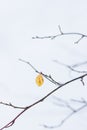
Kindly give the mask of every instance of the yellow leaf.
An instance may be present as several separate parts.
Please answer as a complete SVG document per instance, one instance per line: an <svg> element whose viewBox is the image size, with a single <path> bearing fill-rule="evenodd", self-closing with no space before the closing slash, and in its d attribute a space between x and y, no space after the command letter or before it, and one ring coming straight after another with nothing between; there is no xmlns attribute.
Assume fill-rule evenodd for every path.
<svg viewBox="0 0 87 130"><path fill-rule="evenodd" d="M43 77L40 73L36 78L36 83L39 87L43 85L44 81Z"/></svg>

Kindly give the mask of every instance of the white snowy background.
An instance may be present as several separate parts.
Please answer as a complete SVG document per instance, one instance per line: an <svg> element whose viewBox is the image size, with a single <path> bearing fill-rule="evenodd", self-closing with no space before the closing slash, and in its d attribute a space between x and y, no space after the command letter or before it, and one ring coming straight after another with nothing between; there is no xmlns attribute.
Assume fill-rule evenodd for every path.
<svg viewBox="0 0 87 130"><path fill-rule="evenodd" d="M63 32L79 32L87 35L87 0L1 0L0 3L0 101L9 103L10 102L18 106L24 106L29 105L41 98L56 87L56 86L45 79L44 83L42 87L38 87L35 82L35 79L37 75L31 67L26 64L19 61L19 58L29 61L36 69L46 74L51 75L56 81L63 82L67 81L80 75L73 72L69 73L69 70L63 66L58 64L53 60L59 61L68 65L72 65L77 63L82 62L87 60L87 39L85 38L78 44L73 44L79 37L75 35L71 36L62 36L57 38L53 40L47 39L41 40L36 39L32 39L32 37L37 35L42 36L55 35L59 33L58 26L59 24L61 27ZM43 130L47 129L42 126L44 124L52 125L56 125L69 113L68 109L61 108L53 104L54 100L53 101L53 96L57 95L56 96L63 99L68 100L72 98L75 99L79 99L82 97L87 100L87 93L86 95L87 90L86 77L85 80L85 86L82 86L82 84L79 80L75 82L63 87L48 98L43 102L25 112L15 123L12 127L8 128L8 130L16 130L18 129L25 130L29 129L34 130ZM55 129L60 130L71 130L75 129L82 130L87 130L87 108L86 108L74 115L68 120L60 127ZM13 119L20 111L20 110L15 109L1 105L0 106L0 128ZM87 68L86 66L81 70L86 70Z"/></svg>

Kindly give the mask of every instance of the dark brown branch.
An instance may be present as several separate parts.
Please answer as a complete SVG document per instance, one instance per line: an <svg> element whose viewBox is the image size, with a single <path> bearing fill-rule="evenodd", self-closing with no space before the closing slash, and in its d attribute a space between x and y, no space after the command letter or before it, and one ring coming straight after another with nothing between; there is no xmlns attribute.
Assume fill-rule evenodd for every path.
<svg viewBox="0 0 87 130"><path fill-rule="evenodd" d="M1 130L5 129L6 128L10 127L14 124L18 117L20 117L27 109L27 108L23 110L22 110L14 119L5 125L1 128L0 129Z"/></svg>
<svg viewBox="0 0 87 130"><path fill-rule="evenodd" d="M81 81L83 84L84 86L83 78L87 76L87 74L84 74L78 77L68 81L62 84L56 81L49 75L43 74L45 73L39 72L34 66L33 67L31 63L21 59L18 59L21 61L26 63L37 73L41 74L48 80L57 86L57 88L56 88L50 92L42 98L30 105L26 107L22 107L16 106L10 103L8 103L0 102L0 104L1 104L15 108L19 109L23 109L17 116L8 123L1 128L0 129L1 130L5 129L6 128L11 127L20 116L26 111L36 105L43 101L59 89L67 85L68 84L69 84L77 80L81 80ZM53 36L48 36L40 37L38 36L34 37L31 38L35 39L47 39L45 38L50 39L54 39L60 36L69 35L77 35L81 37L74 43L79 43L83 38L87 37L87 35L85 35L81 33L72 32L66 33L62 32L60 25L59 28L59 32L61 33ZM84 108L85 107L87 107L87 103L86 103L81 107L80 107L77 109L76 110L72 109L72 107L68 104L66 102L66 106L71 110L72 110L72 114L71 112L66 118L62 120L60 124L56 126L56 127L60 126L68 119L74 114L78 112ZM69 66L66 66L73 71L78 71ZM47 127L49 126L44 125L44 127L46 127L49 128ZM49 127L50 128L54 128L55 126L51 127Z"/></svg>
<svg viewBox="0 0 87 130"><path fill-rule="evenodd" d="M63 87L68 84L80 79L86 77L87 75L87 74L83 74L85 75L82 75L78 77L68 81L63 84L62 84L55 89L50 92L45 96L39 100L28 106L23 110L11 121L1 128L0 130L2 130L9 127L13 125L18 118L26 111L36 105L43 101L55 92L59 89ZM86 105L87 105L87 104L86 103Z"/></svg>

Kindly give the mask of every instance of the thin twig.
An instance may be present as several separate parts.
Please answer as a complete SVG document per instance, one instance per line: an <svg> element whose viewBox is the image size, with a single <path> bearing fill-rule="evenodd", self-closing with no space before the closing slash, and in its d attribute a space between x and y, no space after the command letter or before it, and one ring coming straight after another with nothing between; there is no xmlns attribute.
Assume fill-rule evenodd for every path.
<svg viewBox="0 0 87 130"><path fill-rule="evenodd" d="M48 80L52 83L57 85L61 85L62 84L53 79L51 75L47 75L39 71L34 67L32 66L30 62L20 59L19 60L27 64L37 73L41 74Z"/></svg>
<svg viewBox="0 0 87 130"><path fill-rule="evenodd" d="M59 127L65 123L69 118L80 111L86 107L87 107L87 102L85 101L83 105L80 107L76 109L74 110L76 111L73 111L61 121L61 122L54 126L49 126L45 124L41 126L43 126L43 127L52 129L55 128ZM68 108L67 102L65 102L65 103ZM82 103L84 102L79 102ZM73 101L75 101L74 99ZM61 99L61 101L62 101L62 100ZM64 101L63 100L63 102L64 102ZM71 109L71 108L70 107L70 109Z"/></svg>
<svg viewBox="0 0 87 130"><path fill-rule="evenodd" d="M2 102L1 103L1 104L15 108L22 109L23 109L17 116L8 123L1 128L0 129L1 130L5 129L6 128L11 127L20 116L26 111L34 106L35 106L46 99L47 98L59 89L67 85L68 84L69 84L77 80L80 80L87 76L87 74L84 74L80 76L66 82L62 84L56 81L49 75L49 76L41 72L39 72L34 66L33 67L31 63L21 59L18 59L21 61L27 63L30 67L31 65L31 67L36 73L40 73L47 79L54 84L57 85L57 88L56 88L50 92L42 98L37 101L26 107L22 107L14 106L13 104L9 103L10 104ZM85 35L81 33L72 32L66 33L62 32L61 28L62 27L58 26L59 28L60 34L59 34L52 36L47 36L41 37L37 36L35 37L31 37L34 39L47 39L45 38L49 39L53 39L56 38L60 36L67 35L78 35L81 37L74 43L79 43L83 38L87 37L87 35ZM62 121L57 127L61 125L70 117L77 112L78 112L83 109L83 108L87 106L87 102L86 104L79 108L75 111L74 111L63 120ZM67 107L71 107L69 106L67 105Z"/></svg>
<svg viewBox="0 0 87 130"><path fill-rule="evenodd" d="M54 96L54 99L56 99L56 102L57 102L57 106L62 106L62 107L66 107L69 108L71 111L73 111L73 112L76 111L73 107L65 100L64 99L58 98ZM58 103L58 102L60 102ZM60 104L59 104L60 103Z"/></svg>
<svg viewBox="0 0 87 130"><path fill-rule="evenodd" d="M87 64L87 61L83 61L85 62L81 62L73 65L71 66L75 68L76 67L77 67Z"/></svg>
<svg viewBox="0 0 87 130"><path fill-rule="evenodd" d="M80 99L82 100L72 99L70 100L77 103L86 104L87 104L87 101L83 98Z"/></svg>
<svg viewBox="0 0 87 130"><path fill-rule="evenodd" d="M20 109L25 109L27 107L22 107L16 106L11 103L0 102L1 105L9 106L13 108Z"/></svg>
<svg viewBox="0 0 87 130"><path fill-rule="evenodd" d="M72 32L64 33L61 29L60 25L58 26L60 34L55 35L51 36L53 35L47 36L41 36L43 37L37 36L31 38L34 39L51 39L51 40L56 38L60 36L69 35L77 35L81 37L75 42L74 43L76 44L80 42L83 38L87 37L87 35L80 33L76 32Z"/></svg>
<svg viewBox="0 0 87 130"><path fill-rule="evenodd" d="M83 74L85 75L82 75L78 77L68 81L63 84L59 86L55 89L50 92L45 96L39 100L28 106L23 110L11 121L2 127L0 130L2 130L9 127L13 125L18 118L26 111L34 106L35 106L46 99L47 98L55 92L61 88L67 85L68 84L69 84L75 81L85 77L87 76L87 74ZM87 107L87 104L86 105Z"/></svg>
<svg viewBox="0 0 87 130"><path fill-rule="evenodd" d="M60 25L58 25L59 30L60 34L64 35L63 34L63 32Z"/></svg>
<svg viewBox="0 0 87 130"><path fill-rule="evenodd" d="M82 35L76 42L73 43L77 44L86 36Z"/></svg>
<svg viewBox="0 0 87 130"><path fill-rule="evenodd" d="M20 59L18 60L28 64L35 72L40 73L31 63L22 59Z"/></svg>
<svg viewBox="0 0 87 130"><path fill-rule="evenodd" d="M87 71L82 71L75 69L75 68L85 64L87 64L87 61L85 62L78 63L70 66L70 65L65 64L57 60L53 60L53 62L58 63L58 64L63 66L74 72L81 73L87 73Z"/></svg>

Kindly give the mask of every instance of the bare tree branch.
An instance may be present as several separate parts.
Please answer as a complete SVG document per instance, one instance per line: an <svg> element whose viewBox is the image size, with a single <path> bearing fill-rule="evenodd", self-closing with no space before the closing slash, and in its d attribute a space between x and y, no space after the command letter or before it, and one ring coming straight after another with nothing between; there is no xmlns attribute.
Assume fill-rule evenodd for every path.
<svg viewBox="0 0 87 130"><path fill-rule="evenodd" d="M27 107L22 107L16 106L11 103L0 102L1 105L9 106L13 108L20 109L25 109Z"/></svg>
<svg viewBox="0 0 87 130"><path fill-rule="evenodd" d="M82 100L72 99L71 100L71 101L82 104L87 104L87 101L83 98L80 99Z"/></svg>
<svg viewBox="0 0 87 130"><path fill-rule="evenodd" d="M87 61L83 61L85 62L81 62L73 65L71 66L75 68L76 67L78 67L84 65L86 65L87 63Z"/></svg>
<svg viewBox="0 0 87 130"><path fill-rule="evenodd" d="M27 64L37 73L41 74L48 80L52 83L57 85L61 85L62 84L58 82L53 79L51 75L47 75L43 73L38 71L36 68L31 65L31 63L21 59L18 59L21 61Z"/></svg>
<svg viewBox="0 0 87 130"><path fill-rule="evenodd" d="M52 129L55 128L59 127L65 123L69 118L80 111L86 107L87 107L87 102L83 100L79 101L81 100L77 100L73 99L70 101L72 101L83 104L84 105L82 105L76 109L72 109L72 107L69 103L64 100L60 99L60 98L56 98L56 101L58 99L58 102L59 100L62 104L62 102L66 105L67 109L68 107L72 112L64 118L61 122L54 126L49 126L45 124L42 125L43 127ZM59 104L58 106L60 106ZM66 106L62 106L64 107Z"/></svg>
<svg viewBox="0 0 87 130"><path fill-rule="evenodd" d="M79 73L87 73L87 71L81 71L74 68L76 68L83 65L87 64L87 61L79 63L72 65L71 66L63 63L57 60L53 60L53 62L54 62L67 68L72 71Z"/></svg>
<svg viewBox="0 0 87 130"><path fill-rule="evenodd" d="M81 33L75 32L71 32L65 33L62 31L60 26L58 26L59 30L60 33L56 35L50 36L42 36L44 37L36 36L31 38L34 39L51 39L52 40L60 36L69 35L77 35L81 37L76 41L73 43L77 44L84 38L86 37L87 39L87 35Z"/></svg>
<svg viewBox="0 0 87 130"><path fill-rule="evenodd" d="M63 34L63 32L59 24L58 26L60 34L64 35Z"/></svg>
<svg viewBox="0 0 87 130"><path fill-rule="evenodd" d="M87 71L81 71L74 69L80 65L87 64L87 61L83 63L75 64L71 66L64 64L60 62L60 64L66 67L72 71L79 73L83 73L83 75L76 77L75 78L64 83L57 82L51 75L44 74L44 73L39 71L29 62L22 59L19 59L20 61L25 63L29 65L35 72L41 74L48 80L52 83L56 85L57 87L51 91L43 97L40 99L39 99L30 105L24 107L18 106L16 106L11 103L0 102L1 105L3 105L18 109L22 109L21 112L18 113L11 121L6 124L1 128L0 129L0 130L4 130L3 129L11 127L20 116L25 112L31 108L42 102L51 95L57 91L61 88L75 81L80 80L84 86L84 77L86 77L87 75ZM65 108L65 106L69 109L71 110L71 114L70 112L69 115L64 118L58 125L53 126L43 125L45 128L55 128L60 126L64 124L70 117L84 108L87 107L87 103L84 99L80 101L81 100L71 100L78 103L82 103L82 106L78 107L80 108L74 109L68 102L64 101L66 100L58 99L61 103L60 106L64 106ZM75 35L79 36L79 39L73 43L77 43L76 44L80 42L83 38L87 38L87 35L81 33L75 32L63 32L60 26L58 26L59 32L59 34L51 36L45 36L41 37L37 36L36 37L32 37L32 39L51 39L51 40L56 38L60 36Z"/></svg>
<svg viewBox="0 0 87 130"><path fill-rule="evenodd" d="M56 105L59 106L66 107L70 109L70 110L74 112L76 110L65 100L54 96L54 99L56 99Z"/></svg>
<svg viewBox="0 0 87 130"><path fill-rule="evenodd" d="M30 105L24 108L14 119L5 125L1 128L0 129L1 130L2 130L9 127L13 125L18 118L26 111L34 106L35 106L46 99L47 98L55 92L61 88L67 85L68 84L69 84L77 80L81 80L79 79L83 78L87 76L87 74L82 75L73 79L66 82L62 84L57 83L54 79L42 73L41 72L42 75L53 83L58 86L58 87L53 90L46 95L44 97ZM21 59L20 60L26 63L31 66L34 71L38 73L41 73L35 69L30 63L25 61ZM13 106L15 105L10 105ZM5 104L4 103L4 105L5 105Z"/></svg>

